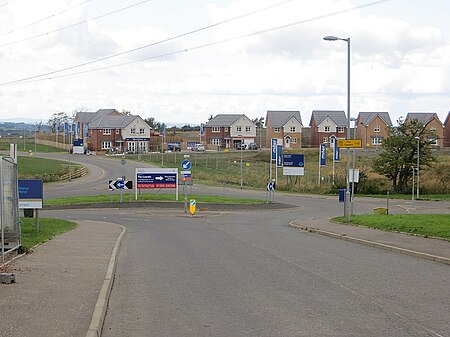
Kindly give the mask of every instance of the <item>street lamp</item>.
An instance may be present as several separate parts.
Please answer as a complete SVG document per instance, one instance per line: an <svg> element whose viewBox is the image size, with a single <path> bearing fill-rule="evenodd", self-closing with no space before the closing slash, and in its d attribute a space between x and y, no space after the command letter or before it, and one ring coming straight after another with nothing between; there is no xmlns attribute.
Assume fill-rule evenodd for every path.
<svg viewBox="0 0 450 337"><path fill-rule="evenodd" d="M339 40L347 42L347 139L351 139L350 130L350 38L340 38L333 36L325 36L323 39L326 41L335 41ZM344 207L344 216L347 222L350 220L350 212L349 208L350 200L350 181L349 177L350 173L350 151L351 150L347 149L347 157L346 180L346 189Z"/></svg>
<svg viewBox="0 0 450 337"><path fill-rule="evenodd" d="M240 138L241 136L240 151L240 187L242 190L243 186L243 151L243 136L241 133Z"/></svg>
<svg viewBox="0 0 450 337"><path fill-rule="evenodd" d="M419 174L420 150L420 137L416 136L415 138L417 141L417 194L416 199L419 199L419 191L420 181Z"/></svg>

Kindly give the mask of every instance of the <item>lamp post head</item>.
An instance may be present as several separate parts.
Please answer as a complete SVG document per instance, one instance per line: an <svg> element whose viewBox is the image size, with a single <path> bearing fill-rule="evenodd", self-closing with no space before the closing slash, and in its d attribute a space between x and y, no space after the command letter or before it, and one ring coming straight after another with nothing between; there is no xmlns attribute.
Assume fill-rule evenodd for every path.
<svg viewBox="0 0 450 337"><path fill-rule="evenodd" d="M326 36L322 39L328 41L334 41L339 40L339 38L334 36Z"/></svg>

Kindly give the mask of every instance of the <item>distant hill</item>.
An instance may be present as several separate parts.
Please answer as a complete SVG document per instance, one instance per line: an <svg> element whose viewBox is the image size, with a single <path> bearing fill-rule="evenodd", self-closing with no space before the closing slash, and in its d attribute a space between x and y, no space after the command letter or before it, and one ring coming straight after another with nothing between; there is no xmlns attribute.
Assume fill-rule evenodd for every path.
<svg viewBox="0 0 450 337"><path fill-rule="evenodd" d="M42 123L43 124L28 124L24 122L4 122L0 122L0 135L5 137L10 136L24 135L24 131L27 134L34 133L36 129L36 131L41 132L50 132L51 128L47 125Z"/></svg>

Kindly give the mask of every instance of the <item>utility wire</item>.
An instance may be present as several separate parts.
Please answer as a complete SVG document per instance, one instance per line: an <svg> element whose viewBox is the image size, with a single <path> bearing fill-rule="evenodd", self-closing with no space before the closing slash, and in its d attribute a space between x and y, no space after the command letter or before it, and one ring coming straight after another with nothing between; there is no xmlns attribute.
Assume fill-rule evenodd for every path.
<svg viewBox="0 0 450 337"><path fill-rule="evenodd" d="M270 9L295 0L285 0L281 2L267 7L266 7L229 19L204 27L185 33L175 36L159 41L143 46L139 47L119 53L83 63L38 75L32 76L26 78L4 83L0 83L0 85L12 84L37 78L65 71L74 69L95 63L127 54L147 48L173 40L189 35L205 30L224 24L258 13L259 12Z"/></svg>
<svg viewBox="0 0 450 337"><path fill-rule="evenodd" d="M40 81L72 76L96 71L109 69L117 67L145 61L167 57L186 52L202 49L213 46L231 42L259 35L315 21L354 11L360 9L372 6L391 1L392 0L381 0L373 2L326 14L307 19L301 20L287 24L274 27L263 30L242 35L196 46L189 48L182 49L167 53L144 58L137 60L126 62L116 64L87 70L45 78L39 78L46 76L73 69L89 64L97 62L133 51L145 48L177 38L176 36L162 41L156 42L152 44L105 58L66 68L43 74L8 82L0 83L0 86L36 82ZM184 36L191 33L180 34L179 37ZM205 27L192 32L194 32L205 29L207 28Z"/></svg>
<svg viewBox="0 0 450 337"><path fill-rule="evenodd" d="M90 2L95 1L93 0L85 0L87 1L78 4L71 7L66 8L56 13L46 17L30 23L23 26L7 32L1 35L0 36L1 37L20 31L38 24L53 18L64 13L74 9L81 6L88 4Z"/></svg>
<svg viewBox="0 0 450 337"><path fill-rule="evenodd" d="M19 40L7 43L0 45L0 48L12 45L31 40L44 36L45 36L71 28L84 24L88 24L87 23L98 19L103 18L108 16L140 5L154 0L145 0L140 2L106 13L83 21L82 21L69 25L44 33L39 34L32 36Z"/></svg>

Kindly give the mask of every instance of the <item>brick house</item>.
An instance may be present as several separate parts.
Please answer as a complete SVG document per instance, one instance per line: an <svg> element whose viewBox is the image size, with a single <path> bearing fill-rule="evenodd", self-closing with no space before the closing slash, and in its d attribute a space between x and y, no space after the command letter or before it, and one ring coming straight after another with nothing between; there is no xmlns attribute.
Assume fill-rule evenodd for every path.
<svg viewBox="0 0 450 337"><path fill-rule="evenodd" d="M415 112L413 113L411 112L406 115L405 122L411 122L412 120L416 120L420 122L424 125L426 130L433 131L435 132L438 138L432 140L432 145L441 146L443 145L443 136L444 138L443 130L444 128L442 123L439 119L438 115L436 113L428 112Z"/></svg>
<svg viewBox="0 0 450 337"><path fill-rule="evenodd" d="M347 119L344 111L320 110L314 110L312 113L309 125L310 127L311 139L310 146L318 146L322 143L331 143L337 139L345 139L347 134Z"/></svg>
<svg viewBox="0 0 450 337"><path fill-rule="evenodd" d="M444 122L443 139L443 146L446 147L450 147L450 110Z"/></svg>
<svg viewBox="0 0 450 337"><path fill-rule="evenodd" d="M236 148L242 143L246 144L255 143L256 135L256 126L248 117L243 114L218 114L206 123L204 127L205 139L208 147L216 149L219 148Z"/></svg>
<svg viewBox="0 0 450 337"><path fill-rule="evenodd" d="M356 139L362 139L362 146L367 148L372 147L378 147L382 145L383 140L388 137L388 128L393 126L388 112L360 112L357 119L356 124Z"/></svg>
<svg viewBox="0 0 450 337"><path fill-rule="evenodd" d="M102 109L95 112L80 112L75 116L74 123L76 125L75 138L83 138L85 148L93 152L102 151L114 151L121 152L126 151L130 153L143 153L147 152L149 148L150 134L151 129L145 121L140 116L132 115L126 115L120 114L116 109Z"/></svg>
<svg viewBox="0 0 450 337"><path fill-rule="evenodd" d="M302 142L302 126L303 128L300 111L276 111L268 110L266 116L266 144L271 144L271 138L283 139L283 148L301 148Z"/></svg>

